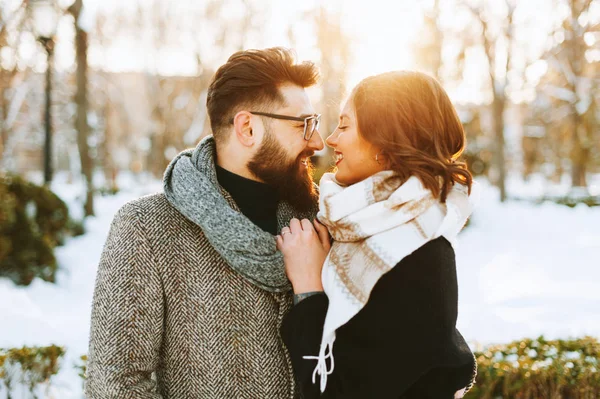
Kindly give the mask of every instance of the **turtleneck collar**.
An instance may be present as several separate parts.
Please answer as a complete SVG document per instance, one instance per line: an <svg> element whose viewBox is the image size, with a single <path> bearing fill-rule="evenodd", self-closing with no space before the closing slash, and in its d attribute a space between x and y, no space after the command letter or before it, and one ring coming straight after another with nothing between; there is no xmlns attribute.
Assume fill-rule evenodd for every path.
<svg viewBox="0 0 600 399"><path fill-rule="evenodd" d="M277 235L277 212L278 198L276 189L266 184L249 179L236 174L216 165L216 173L219 184L229 193L240 209L241 213L263 230L274 235Z"/></svg>

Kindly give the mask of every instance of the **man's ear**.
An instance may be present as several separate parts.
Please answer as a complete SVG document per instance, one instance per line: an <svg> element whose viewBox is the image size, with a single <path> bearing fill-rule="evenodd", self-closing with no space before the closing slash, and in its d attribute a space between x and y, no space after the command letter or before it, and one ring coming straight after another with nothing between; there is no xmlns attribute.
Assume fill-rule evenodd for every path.
<svg viewBox="0 0 600 399"><path fill-rule="evenodd" d="M238 141L245 146L251 147L256 143L256 138L254 134L253 134L251 122L252 120L252 114L247 111L239 111L234 117L233 124L234 122L234 129L235 135Z"/></svg>

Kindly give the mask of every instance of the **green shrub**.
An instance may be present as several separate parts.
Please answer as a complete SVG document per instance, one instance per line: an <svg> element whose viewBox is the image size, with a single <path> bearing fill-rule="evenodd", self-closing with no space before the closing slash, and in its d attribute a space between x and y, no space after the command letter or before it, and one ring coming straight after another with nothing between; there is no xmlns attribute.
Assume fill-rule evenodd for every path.
<svg viewBox="0 0 600 399"><path fill-rule="evenodd" d="M465 398L496 399L591 399L600 398L600 374L598 369L600 360L600 344L597 339L589 337L573 340L547 340L542 337L535 339L526 339L503 345L492 345L475 354L478 365L478 373L475 385Z"/></svg>
<svg viewBox="0 0 600 399"><path fill-rule="evenodd" d="M584 204L589 207L593 207L600 206L600 196L596 195L596 196L587 195L589 196L570 196L544 196L537 198L524 198L516 196L511 196L511 199L519 201L530 202L538 205L547 202L552 202L560 205L564 205L572 208L577 206L580 204Z"/></svg>
<svg viewBox="0 0 600 399"><path fill-rule="evenodd" d="M82 385L84 385L85 380L87 375L87 367L88 359L87 355L81 355L79 359L79 363L74 364L74 368L78 371L78 375L83 381Z"/></svg>
<svg viewBox="0 0 600 399"><path fill-rule="evenodd" d="M105 187L100 187L96 189L96 192L102 196L104 197L107 196L113 196L119 193L119 189L116 187L109 187L103 186Z"/></svg>
<svg viewBox="0 0 600 399"><path fill-rule="evenodd" d="M465 399L600 399L600 342L595 338L591 337L569 340L547 340L541 337L536 339L525 339L502 345L492 345L475 352L478 366L476 383ZM25 347L18 349L0 349L0 380L9 394L16 384L23 384L33 393L36 386L49 381L58 372L65 349L53 345L49 347ZM87 356L83 355L74 366L82 380L86 378Z"/></svg>
<svg viewBox="0 0 600 399"><path fill-rule="evenodd" d="M64 356L65 352L64 348L53 345L46 347L27 347L7 349L0 349L0 380L7 392L7 399L11 399L11 392L17 384L24 385L35 399L34 389L40 384L50 382L51 377L57 373L60 367L60 360Z"/></svg>
<svg viewBox="0 0 600 399"><path fill-rule="evenodd" d="M588 195L590 196L579 197L575 198L567 196L556 198L551 198L547 199L555 202L559 204L568 206L572 208L582 203L590 207L600 206L600 196L594 196Z"/></svg>
<svg viewBox="0 0 600 399"><path fill-rule="evenodd" d="M54 282L57 266L53 251L54 247L63 243L65 237L69 232L69 220L67 206L60 198L46 187L40 187L15 176L0 176L0 277L7 277L20 285L28 285L35 277L39 277L46 281Z"/></svg>

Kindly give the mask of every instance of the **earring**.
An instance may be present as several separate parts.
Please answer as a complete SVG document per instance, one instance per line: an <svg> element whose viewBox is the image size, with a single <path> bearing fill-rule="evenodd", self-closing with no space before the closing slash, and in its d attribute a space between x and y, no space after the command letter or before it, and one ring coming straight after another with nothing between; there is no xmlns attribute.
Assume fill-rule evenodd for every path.
<svg viewBox="0 0 600 399"><path fill-rule="evenodd" d="M378 158L381 153L383 150L378 153L376 155L375 159L378 164L381 164Z"/></svg>

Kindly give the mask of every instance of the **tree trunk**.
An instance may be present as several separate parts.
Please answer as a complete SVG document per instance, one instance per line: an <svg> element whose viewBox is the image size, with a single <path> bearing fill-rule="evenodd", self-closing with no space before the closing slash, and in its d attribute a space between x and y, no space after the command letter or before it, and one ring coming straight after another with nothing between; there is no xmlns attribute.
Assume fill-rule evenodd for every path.
<svg viewBox="0 0 600 399"><path fill-rule="evenodd" d="M12 127L8 125L7 120L10 107L11 104L6 91L14 86L14 80L17 75L17 68L15 67L11 70L9 70L0 68L0 159L9 155L4 153L7 149L7 145ZM0 44L2 41L2 32L0 32ZM2 46L0 45L0 51L2 50Z"/></svg>
<svg viewBox="0 0 600 399"><path fill-rule="evenodd" d="M324 140L337 128L340 106L346 93L345 78L345 71L350 59L350 47L348 38L341 28L340 18L339 14L329 12L322 6L315 17L317 45L321 55L321 70L323 83L321 89L322 96L320 107L322 115L319 132ZM323 173L330 171L333 167L333 149L325 145L324 150L316 160L315 181L318 182Z"/></svg>
<svg viewBox="0 0 600 399"><path fill-rule="evenodd" d="M104 139L102 142L102 149L101 153L102 155L101 164L103 168L104 176L108 186L108 190L112 193L118 192L117 178L118 172L111 151L113 136L113 128L111 115L114 110L113 105L109 100L104 109L104 118L105 122L104 133Z"/></svg>
<svg viewBox="0 0 600 399"><path fill-rule="evenodd" d="M6 118L6 113L7 107L5 107L4 95L4 90L0 87L0 156L4 156L4 147L7 140L8 133L4 121ZM1 75L0 78L1 80Z"/></svg>
<svg viewBox="0 0 600 399"><path fill-rule="evenodd" d="M432 59L432 70L435 78L440 82L442 82L442 78L441 74L442 68L442 49L443 45L444 35L440 27L439 19L440 17L440 4L439 0L434 0L433 10L433 14L432 16L434 20L433 29L434 40L433 44Z"/></svg>
<svg viewBox="0 0 600 399"><path fill-rule="evenodd" d="M82 173L84 177L86 185L86 200L84 206L84 216L89 216L94 215L93 197L94 193L92 176L93 174L93 164L89 152L88 138L90 129L87 119L88 106L87 91L87 57L88 37L87 32L81 29L78 22L82 6L82 0L76 0L71 9L75 20L75 27L76 31L75 35L76 57L77 64L76 75L77 88L75 96L75 102L77 106L77 110L75 126L77 133L77 141L79 150Z"/></svg>
<svg viewBox="0 0 600 399"><path fill-rule="evenodd" d="M497 179L497 186L500 191L500 199L503 203L506 200L507 196L505 184L506 178L505 151L504 126L504 120L505 98L498 93L494 93L494 97L492 107L493 107L494 129L494 137L495 149L494 153L495 167L498 174Z"/></svg>
<svg viewBox="0 0 600 399"><path fill-rule="evenodd" d="M586 174L586 170L590 157L590 147L585 124L584 119L575 105L571 108L573 125L572 129L572 143L570 155L571 159L571 175L572 179L571 184L572 188L581 187L587 187ZM578 33L582 28L579 21L580 17L585 13L586 8L589 8L591 1L582 7L582 4L577 1L571 0L570 5L572 30L567 37L569 46L569 66L575 76L575 80L570 82L570 90L575 93L577 102L582 100L580 91L578 93L577 80L584 76L584 65L586 64L585 53L585 45Z"/></svg>
<svg viewBox="0 0 600 399"><path fill-rule="evenodd" d="M44 154L44 162L43 166L44 176L44 185L48 186L51 183L53 175L52 154L52 102L51 98L52 88L52 69L54 57L54 43L53 39L45 39L43 42L47 52L47 60L45 92L45 100L44 121L45 131Z"/></svg>
<svg viewBox="0 0 600 399"><path fill-rule="evenodd" d="M571 161L572 167L571 174L572 182L571 187L587 187L587 181L586 176L587 168L590 158L590 148L584 144L584 140L582 140L582 136L585 136L585 128L582 123L580 116L575 111L575 118L574 116L575 123L572 136L573 140L571 154Z"/></svg>

